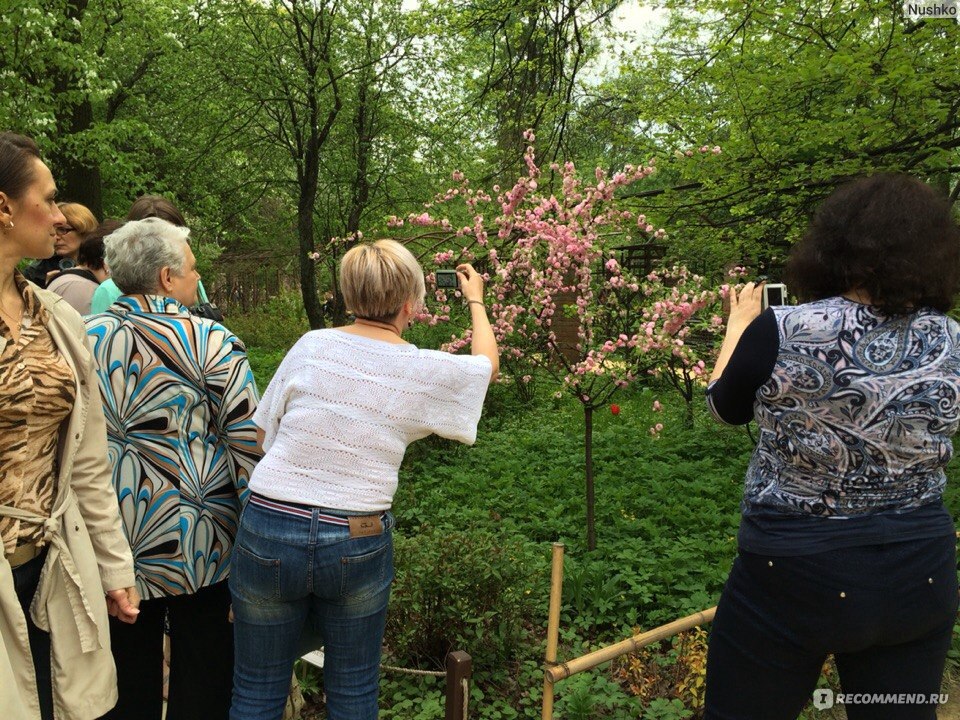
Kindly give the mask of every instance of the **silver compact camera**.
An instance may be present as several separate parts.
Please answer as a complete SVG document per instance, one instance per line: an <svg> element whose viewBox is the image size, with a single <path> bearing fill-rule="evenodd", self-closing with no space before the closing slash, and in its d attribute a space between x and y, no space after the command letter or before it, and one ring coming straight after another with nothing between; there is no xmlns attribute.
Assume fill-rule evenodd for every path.
<svg viewBox="0 0 960 720"><path fill-rule="evenodd" d="M768 283L763 286L762 293L762 309L765 310L771 306L787 305L787 288L785 284L781 283Z"/></svg>

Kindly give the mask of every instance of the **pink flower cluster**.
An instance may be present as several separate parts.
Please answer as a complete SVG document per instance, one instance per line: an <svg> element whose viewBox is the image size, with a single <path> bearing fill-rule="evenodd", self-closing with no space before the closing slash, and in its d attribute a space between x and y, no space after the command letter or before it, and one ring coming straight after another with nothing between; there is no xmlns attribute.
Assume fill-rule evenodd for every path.
<svg viewBox="0 0 960 720"><path fill-rule="evenodd" d="M504 359L502 370L524 383L529 382L535 368L557 382L559 395L569 394L590 407L605 406L614 392L654 373L673 379L687 395L705 373L705 357L723 326L717 322L720 294L698 276L680 267L661 269L638 278L623 268L615 248L635 236L636 228L656 239L667 235L644 215L621 207L618 192L654 174L655 161L609 173L598 167L589 179L581 178L573 162L551 164L551 169L560 176L552 191L540 188L541 170L536 159L533 132L526 132L525 173L509 188L492 187L493 195L471 187L463 172L452 173L453 187L435 197L422 213L408 216L405 224L431 229L423 236L437 241L432 259L436 267L475 259L486 269L489 317ZM435 288L436 306L419 317L429 324L466 317L464 312L453 312L447 293ZM463 207L450 212L451 217L471 216L472 223L454 227L439 213L453 202ZM470 345L470 330L454 334L444 348L454 352ZM401 228L405 221L392 217L387 224ZM452 241L464 246L451 250Z"/></svg>

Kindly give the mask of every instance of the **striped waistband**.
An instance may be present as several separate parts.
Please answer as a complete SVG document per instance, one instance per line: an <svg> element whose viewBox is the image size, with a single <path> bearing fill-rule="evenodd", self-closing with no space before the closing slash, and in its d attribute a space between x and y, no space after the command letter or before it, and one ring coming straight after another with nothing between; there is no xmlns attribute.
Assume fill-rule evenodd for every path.
<svg viewBox="0 0 960 720"><path fill-rule="evenodd" d="M278 512L311 520L316 509L305 505L289 503L265 497L251 491L248 503ZM383 521L387 512L373 513L366 515L355 515L343 516L330 514L321 510L317 516L318 521L339 526L349 526L349 517L378 517Z"/></svg>

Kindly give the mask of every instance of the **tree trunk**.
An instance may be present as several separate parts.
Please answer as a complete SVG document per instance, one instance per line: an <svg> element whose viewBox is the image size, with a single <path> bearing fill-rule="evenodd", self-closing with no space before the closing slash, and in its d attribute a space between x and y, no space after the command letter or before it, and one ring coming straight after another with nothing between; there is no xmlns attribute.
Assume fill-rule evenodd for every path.
<svg viewBox="0 0 960 720"><path fill-rule="evenodd" d="M595 517L595 501L592 447L592 418L593 408L589 405L584 405L584 436L585 458L586 492L587 534L588 551L596 550Z"/></svg>
<svg viewBox="0 0 960 720"><path fill-rule="evenodd" d="M305 188L302 183L298 207L299 266L300 270L301 292L305 309L311 329L319 329L325 326L322 307L318 297L316 278L315 261L309 257L309 253L314 252L314 212L316 193L316 180L312 184L308 181Z"/></svg>
<svg viewBox="0 0 960 720"><path fill-rule="evenodd" d="M62 198L68 201L80 203L90 209L98 220L104 220L102 200L102 182L99 163L91 158L79 162L76 158L60 156L58 164L60 171L58 179ZM74 134L89 130L93 122L92 105L86 98L74 108L69 122L70 134Z"/></svg>
<svg viewBox="0 0 960 720"><path fill-rule="evenodd" d="M93 158L80 159L57 150L53 154L54 173L60 188L60 196L63 200L80 203L89 208L98 220L103 220L102 183L99 163ZM93 113L90 98L85 96L79 103L70 106L63 116L57 118L58 134L62 137L74 136L90 129L93 123ZM76 46L77 55L82 54L82 39L79 28L88 4L88 0L70 0L66 5L67 22L64 38ZM75 88L77 79L74 73L61 70L54 74L53 81L56 92L62 94Z"/></svg>

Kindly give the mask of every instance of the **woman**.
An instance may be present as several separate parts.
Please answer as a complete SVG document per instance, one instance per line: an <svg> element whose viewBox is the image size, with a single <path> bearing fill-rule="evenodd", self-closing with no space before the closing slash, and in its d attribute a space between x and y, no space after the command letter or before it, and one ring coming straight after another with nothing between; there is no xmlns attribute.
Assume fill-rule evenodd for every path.
<svg viewBox="0 0 960 720"><path fill-rule="evenodd" d="M77 263L79 248L84 239L98 227L98 221L88 208L78 203L57 203L65 219L56 226L56 238L54 253L51 257L36 262L27 267L24 273L27 278L44 288L48 287L50 281L62 271L75 267Z"/></svg>
<svg viewBox="0 0 960 720"><path fill-rule="evenodd" d="M78 251L76 267L65 270L51 280L46 288L61 296L82 315L90 314L92 297L100 284L109 277L109 272L105 266L103 238L120 227L121 223L115 220L107 220L95 229L81 244Z"/></svg>
<svg viewBox="0 0 960 720"><path fill-rule="evenodd" d="M242 343L221 324L190 315L186 307L196 301L199 276L187 239L190 231L157 218L128 222L105 239L106 259L116 283L124 293L107 312L86 318L87 330L93 342L98 381L107 418L109 453L122 524L133 549L137 586L143 598L140 617L135 628L112 623L113 648L119 669L119 703L107 718L159 720L162 712L162 652L164 617L168 613L172 656L167 714L170 720L227 718L230 701L233 663L232 629L228 621L230 598L226 582L241 505L250 472L260 455L252 418L258 395Z"/></svg>
<svg viewBox="0 0 960 720"><path fill-rule="evenodd" d="M357 319L349 326L306 333L287 354L266 392L254 419L266 454L251 479L251 496L242 518L231 579L237 648L232 720L274 720L281 717L301 634L306 626L320 631L325 651L324 682L327 716L332 720L368 720L376 718L380 654L393 569L391 532L395 521L390 510L406 445L432 433L473 444L487 386L498 370L498 349L484 310L482 278L467 264L457 269L473 323L472 357L419 349L403 340L402 333L420 308L424 295L423 271L408 250L394 241L382 240L370 245L359 245L348 251L341 262L340 281L345 303Z"/></svg>
<svg viewBox="0 0 960 720"><path fill-rule="evenodd" d="M905 704L846 705L848 718L935 718L935 705L923 703L938 692L958 606L954 524L941 500L952 437L960 422L960 325L944 314L952 307L960 272L960 235L947 202L926 185L906 175L881 174L844 185L822 203L805 237L795 246L787 268L788 283L808 303L760 310L761 286L748 283L739 295L732 294L728 328L707 397L717 417L730 424L757 420L760 438L747 472L738 554L719 603L709 646L705 718L795 719L810 698L828 654L834 654L844 694L909 695Z"/></svg>
<svg viewBox="0 0 960 720"><path fill-rule="evenodd" d="M173 202L161 196L153 195L144 195L137 198L129 209L126 220L140 220L152 217L160 218L179 227L186 227L186 222L182 214ZM106 311L122 293L112 279L106 278L95 291L92 299L90 313L100 313ZM198 302L204 304L209 302L201 281L198 285ZM222 314L215 316L208 315L200 315L219 321L223 320Z"/></svg>
<svg viewBox="0 0 960 720"><path fill-rule="evenodd" d="M0 563L0 704L7 720L63 719L84 720L97 717L116 703L116 675L109 645L107 612L133 623L139 601L135 588L130 550L120 528L116 498L110 486L103 415L95 389L94 371L80 317L58 296L30 285L16 268L24 258L48 257L53 251L57 227L65 220L54 199L57 187L33 140L13 133L0 133L0 375L4 391L0 395L0 529L4 558Z"/></svg>

